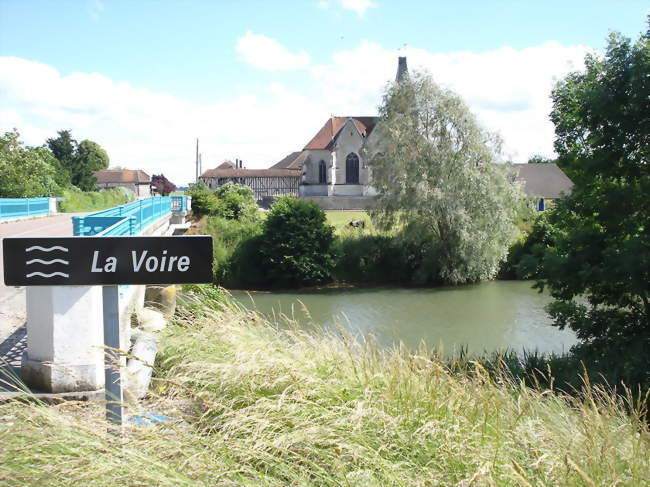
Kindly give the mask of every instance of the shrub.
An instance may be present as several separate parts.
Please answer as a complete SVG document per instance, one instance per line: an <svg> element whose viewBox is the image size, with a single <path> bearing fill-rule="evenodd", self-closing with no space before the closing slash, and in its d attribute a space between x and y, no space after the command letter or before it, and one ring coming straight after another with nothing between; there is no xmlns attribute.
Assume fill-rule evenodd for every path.
<svg viewBox="0 0 650 487"><path fill-rule="evenodd" d="M228 219L243 219L256 217L258 208L254 198L254 193L252 189L246 186L238 184L228 183L219 187L214 193L218 200L217 206L213 214Z"/></svg>
<svg viewBox="0 0 650 487"><path fill-rule="evenodd" d="M536 218L529 233L521 235L510 248L507 260L502 265L499 275L500 278L507 279L532 279L542 277L541 272L541 267L544 254L546 249L554 246L558 230L550 221L551 215L553 210L548 210Z"/></svg>
<svg viewBox="0 0 650 487"><path fill-rule="evenodd" d="M332 246L334 240L333 227L328 225L324 211L313 203L297 199L292 196L283 196L272 205L263 226L263 232L260 238L260 252L261 262L269 282L272 286L291 287L323 283L331 279L334 266L334 256Z"/></svg>
<svg viewBox="0 0 650 487"><path fill-rule="evenodd" d="M190 189L187 194L192 198L191 203L193 215L194 214L198 216L205 215L211 215L216 214L219 203L217 197L207 187L203 182L199 182Z"/></svg>
<svg viewBox="0 0 650 487"><path fill-rule="evenodd" d="M243 271L241 258L235 258L241 254L240 246L250 246L249 241L261 233L261 222L257 219L228 220L224 218L211 216L207 218L205 232L213 236L213 269L216 282L222 285L230 287L239 287L243 281L251 283L256 287L260 285L261 277L253 278ZM252 270L247 267L247 271Z"/></svg>

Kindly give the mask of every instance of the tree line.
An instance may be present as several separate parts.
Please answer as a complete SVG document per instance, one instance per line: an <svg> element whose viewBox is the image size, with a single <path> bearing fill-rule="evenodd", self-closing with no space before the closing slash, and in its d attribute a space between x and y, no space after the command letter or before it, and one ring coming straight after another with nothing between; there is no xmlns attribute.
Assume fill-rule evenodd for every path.
<svg viewBox="0 0 650 487"><path fill-rule="evenodd" d="M65 190L74 189L84 192L96 191L97 182L94 172L109 168L110 159L107 152L98 143L86 139L79 142L72 137L71 130L59 130L56 137L48 138L42 146L34 147L26 146L20 139L20 133L15 129L0 136L0 197L9 198L17 198L61 196ZM159 194L167 195L176 190L176 186L162 174L152 176L152 185Z"/></svg>

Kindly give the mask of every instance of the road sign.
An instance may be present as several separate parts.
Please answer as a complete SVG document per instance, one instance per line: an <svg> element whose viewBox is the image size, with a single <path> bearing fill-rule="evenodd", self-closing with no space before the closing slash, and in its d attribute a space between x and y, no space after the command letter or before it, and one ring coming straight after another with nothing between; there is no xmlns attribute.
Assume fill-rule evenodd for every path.
<svg viewBox="0 0 650 487"><path fill-rule="evenodd" d="M122 425L122 391L120 366L115 359L119 354L119 284L162 284L207 283L212 282L212 238L208 236L187 236L167 237L148 236L144 237L74 237L52 238L3 238L4 278L6 285L23 286L87 285L103 285L103 310L105 353L105 389L107 418L112 424Z"/></svg>
<svg viewBox="0 0 650 487"><path fill-rule="evenodd" d="M121 237L3 238L4 278L6 285L21 286L154 284L212 283L212 236L186 236L164 237L153 236L133 237Z"/></svg>

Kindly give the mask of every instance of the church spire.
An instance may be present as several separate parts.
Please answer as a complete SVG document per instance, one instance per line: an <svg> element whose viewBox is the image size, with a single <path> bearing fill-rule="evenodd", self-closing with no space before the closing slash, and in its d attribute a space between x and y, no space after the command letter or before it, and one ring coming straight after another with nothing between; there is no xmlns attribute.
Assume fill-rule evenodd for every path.
<svg viewBox="0 0 650 487"><path fill-rule="evenodd" d="M398 57L398 66L396 78L396 82L400 82L403 79L408 77L407 59L405 56L402 56Z"/></svg>

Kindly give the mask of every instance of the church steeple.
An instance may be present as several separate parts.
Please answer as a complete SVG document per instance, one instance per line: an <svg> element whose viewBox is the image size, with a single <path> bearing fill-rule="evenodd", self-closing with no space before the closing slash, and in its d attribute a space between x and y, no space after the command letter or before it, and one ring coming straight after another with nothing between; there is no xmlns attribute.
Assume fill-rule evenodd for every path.
<svg viewBox="0 0 650 487"><path fill-rule="evenodd" d="M396 82L400 82L403 79L408 77L407 59L405 56L402 56L398 57L398 67L396 77Z"/></svg>

